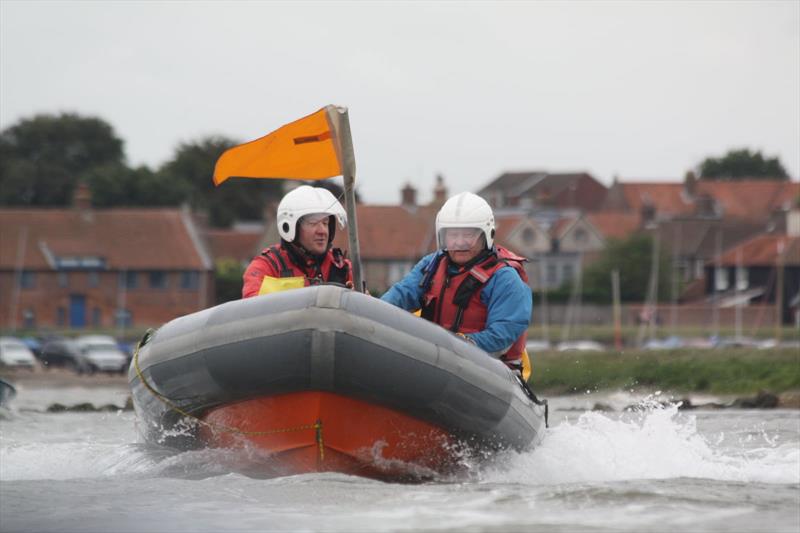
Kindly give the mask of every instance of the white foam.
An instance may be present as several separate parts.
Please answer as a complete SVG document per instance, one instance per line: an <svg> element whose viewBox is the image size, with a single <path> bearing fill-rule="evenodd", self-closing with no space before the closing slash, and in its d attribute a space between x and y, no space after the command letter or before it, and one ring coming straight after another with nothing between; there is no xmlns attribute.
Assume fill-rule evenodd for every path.
<svg viewBox="0 0 800 533"><path fill-rule="evenodd" d="M481 480L492 482L515 482L525 484L552 484L688 477L744 482L787 483L800 483L800 452L796 443L774 445L776 440L763 431L764 447L734 450L719 448L698 433L695 416L679 412L676 405L661 407L645 401L642 412L626 413L622 418L595 412L587 412L561 422L557 427L550 429L540 446L531 452L521 453L508 452L490 467L482 471Z"/></svg>

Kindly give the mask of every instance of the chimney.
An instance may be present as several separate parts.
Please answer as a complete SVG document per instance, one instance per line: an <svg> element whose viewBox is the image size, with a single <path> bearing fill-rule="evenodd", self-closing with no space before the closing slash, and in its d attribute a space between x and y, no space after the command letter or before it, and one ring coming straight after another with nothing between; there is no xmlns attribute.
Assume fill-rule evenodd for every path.
<svg viewBox="0 0 800 533"><path fill-rule="evenodd" d="M439 206L443 205L447 199L447 189L444 183L444 178L442 174L437 174L436 178L436 182L435 186L433 190L433 200L432 204Z"/></svg>
<svg viewBox="0 0 800 533"><path fill-rule="evenodd" d="M73 192L73 208L83 211L90 210L92 206L91 199L91 192L88 186L85 182L79 182Z"/></svg>
<svg viewBox="0 0 800 533"><path fill-rule="evenodd" d="M401 205L405 207L416 207L416 199L417 191L410 183L406 183L406 184L401 190Z"/></svg>
<svg viewBox="0 0 800 533"><path fill-rule="evenodd" d="M693 197L695 194L697 186L697 178L694 172L690 170L686 173L684 183L684 189L689 198Z"/></svg>
<svg viewBox="0 0 800 533"><path fill-rule="evenodd" d="M797 207L786 211L786 232L789 237L800 237L800 208Z"/></svg>

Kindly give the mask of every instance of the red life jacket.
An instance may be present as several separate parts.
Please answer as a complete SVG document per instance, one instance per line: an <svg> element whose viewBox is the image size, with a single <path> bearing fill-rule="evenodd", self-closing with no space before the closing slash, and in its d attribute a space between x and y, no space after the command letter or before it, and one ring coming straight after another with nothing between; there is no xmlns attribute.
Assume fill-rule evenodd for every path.
<svg viewBox="0 0 800 533"><path fill-rule="evenodd" d="M258 295L263 280L266 276L278 278L303 277L305 286L328 282L333 282L345 285L352 280L351 264L339 248L329 249L320 263L312 257L302 254L298 251L288 249L280 243L263 250L261 254L253 259L244 274L243 294L244 298Z"/></svg>
<svg viewBox="0 0 800 533"><path fill-rule="evenodd" d="M525 283L529 282L522 263L528 260L498 245L495 252L468 269L461 269L455 274L448 274L450 260L446 253L441 254L435 259L422 283L423 288L427 287L423 296L421 316L456 333L475 333L485 329L488 312L480 297L481 290L495 272L505 267L513 267ZM527 336L527 329L500 358L510 366L519 366L525 348Z"/></svg>

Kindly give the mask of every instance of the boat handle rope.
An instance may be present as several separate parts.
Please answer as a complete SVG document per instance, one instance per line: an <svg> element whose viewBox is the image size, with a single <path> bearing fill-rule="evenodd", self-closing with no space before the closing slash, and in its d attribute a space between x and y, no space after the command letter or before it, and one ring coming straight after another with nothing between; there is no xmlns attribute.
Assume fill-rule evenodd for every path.
<svg viewBox="0 0 800 533"><path fill-rule="evenodd" d="M316 420L313 424L307 424L293 427L259 431L247 431L219 424L208 422L182 409L176 405L168 398L154 389L146 380L139 366L138 356L140 347L149 337L153 330L148 330L135 348L133 360L136 373L141 382L151 394L160 400L173 411L186 418L192 419L199 424L206 426L216 431L239 434L246 436L261 436L307 430L315 430L315 437L318 447L320 460L324 459L323 425L320 419Z"/></svg>

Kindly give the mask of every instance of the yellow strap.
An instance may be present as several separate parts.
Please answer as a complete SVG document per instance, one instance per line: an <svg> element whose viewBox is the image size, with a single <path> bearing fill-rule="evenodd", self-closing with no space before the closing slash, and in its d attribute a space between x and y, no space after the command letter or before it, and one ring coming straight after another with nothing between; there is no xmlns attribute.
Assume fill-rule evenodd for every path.
<svg viewBox="0 0 800 533"><path fill-rule="evenodd" d="M305 287L305 278L301 276L295 277L276 278L268 276L264 276L261 286L257 295L261 295L278 292Z"/></svg>
<svg viewBox="0 0 800 533"><path fill-rule="evenodd" d="M522 353L522 377L525 382L527 382L532 374L532 366L529 355L525 348Z"/></svg>

